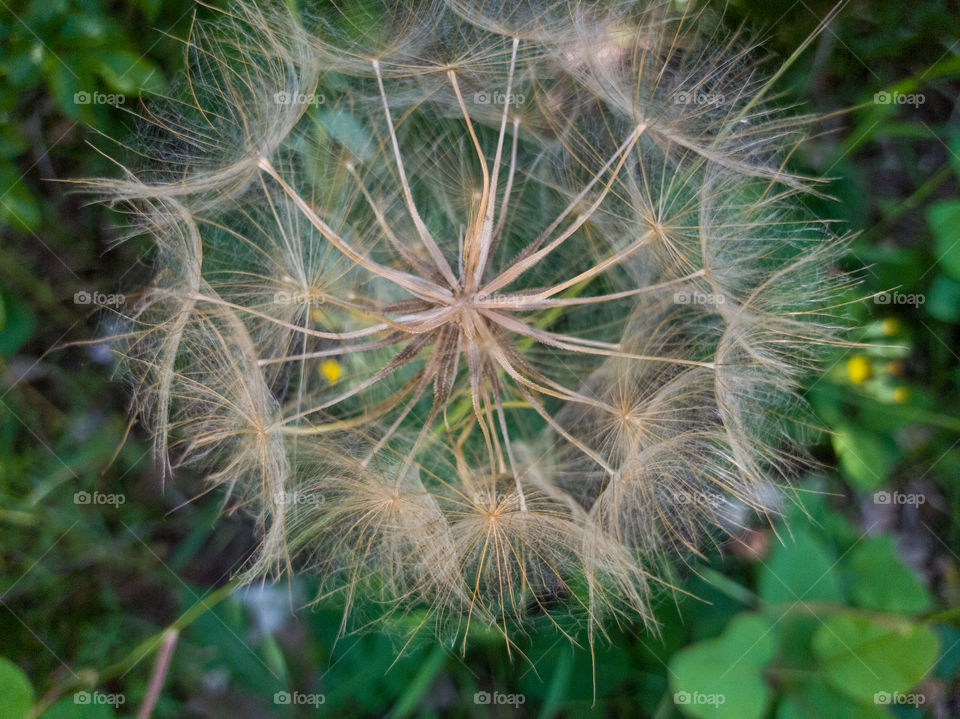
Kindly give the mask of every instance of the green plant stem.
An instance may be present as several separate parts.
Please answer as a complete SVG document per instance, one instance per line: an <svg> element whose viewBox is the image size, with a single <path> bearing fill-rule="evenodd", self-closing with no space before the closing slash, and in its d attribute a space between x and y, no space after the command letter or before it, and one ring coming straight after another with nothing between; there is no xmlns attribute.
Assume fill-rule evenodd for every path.
<svg viewBox="0 0 960 719"><path fill-rule="evenodd" d="M142 642L129 653L124 659L108 667L98 674L100 680L110 679L126 673L144 658L161 646L168 632L174 630L180 632L201 616L231 595L239 583L239 579L235 579L203 597L202 597L176 620L167 627Z"/></svg>
<svg viewBox="0 0 960 719"><path fill-rule="evenodd" d="M960 618L960 605L957 605L944 610L935 614L929 616L924 619L924 623L930 624L935 623L945 623Z"/></svg>
<svg viewBox="0 0 960 719"><path fill-rule="evenodd" d="M948 160L926 181L910 196L898 204L893 211L859 237L859 242L864 243L875 240L875 236L882 230L894 222L907 212L917 207L935 190L952 175L952 166Z"/></svg>
<svg viewBox="0 0 960 719"><path fill-rule="evenodd" d="M162 646L173 635L177 635L194 621L228 597L239 584L239 577L201 598L171 624L140 643L121 660L100 671L88 669L79 671L69 680L55 687L40 699L32 708L31 717L38 717L70 689L94 686L106 680L122 676L129 672L141 661Z"/></svg>

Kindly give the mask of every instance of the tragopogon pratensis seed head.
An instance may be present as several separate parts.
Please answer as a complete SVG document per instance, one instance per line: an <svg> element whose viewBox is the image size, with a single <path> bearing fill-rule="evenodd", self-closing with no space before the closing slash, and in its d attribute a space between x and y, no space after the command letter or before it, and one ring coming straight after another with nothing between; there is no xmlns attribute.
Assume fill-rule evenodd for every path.
<svg viewBox="0 0 960 719"><path fill-rule="evenodd" d="M196 462L260 518L264 539L248 575L312 570L351 601L373 595L381 608L428 606L439 625L463 632L475 621L510 630L559 606L576 611L592 627L608 616L649 619L653 568L661 558L693 553L704 538L743 522L745 508L770 514L802 456L796 428L804 422L797 382L833 337L837 322L828 315L845 281L831 271L840 243L797 204L810 182L783 169L808 119L773 113L762 101L768 89L736 38L719 44L706 21L652 2L343 3L339 9L294 17L281 5L235 4L209 24L195 23L185 41L187 64L180 98L150 108L138 152L153 159L144 169L92 184L133 216L133 230L154 238L155 275L118 340L139 408L155 432L157 453L169 467Z"/></svg>

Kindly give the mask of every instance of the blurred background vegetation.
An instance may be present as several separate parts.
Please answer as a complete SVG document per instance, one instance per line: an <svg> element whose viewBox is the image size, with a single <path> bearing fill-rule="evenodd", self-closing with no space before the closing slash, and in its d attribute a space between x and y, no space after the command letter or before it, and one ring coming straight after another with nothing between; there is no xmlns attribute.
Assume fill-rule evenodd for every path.
<svg viewBox="0 0 960 719"><path fill-rule="evenodd" d="M817 213L859 233L845 264L863 275L862 296L884 293L851 306L864 348L837 353L824 376L810 380L809 399L830 432L814 450L829 470L802 483L802 506L774 526L748 530L677 572L682 593L659 602L660 637L629 626L613 630L596 650L596 699L591 683L591 656L546 628L518 641L523 654L510 657L499 639L476 631L466 651L421 639L405 647L399 637L418 617L398 617L396 636L377 633L335 639L340 622L336 600L305 609L312 583L235 590L229 581L256 541L244 516L218 517L222 496L200 496L201 478L185 475L163 485L140 429L128 427L125 387L112 381L109 350L96 341L109 317L84 300L123 291L139 273L140 249L132 243L110 248L119 218L54 181L117 172L100 152L131 136L137 96L163 91L183 67L181 44L193 15L213 12L188 0L0 0L0 718L137 717L159 659L173 653L154 717L437 717L442 716L815 718L960 717L960 127L960 9L955 1L854 0L780 80L781 103L828 115L791 163L795 171L830 176L832 200L811 200ZM733 0L706 4L726 24L762 39L772 73L833 7L819 0Z"/></svg>

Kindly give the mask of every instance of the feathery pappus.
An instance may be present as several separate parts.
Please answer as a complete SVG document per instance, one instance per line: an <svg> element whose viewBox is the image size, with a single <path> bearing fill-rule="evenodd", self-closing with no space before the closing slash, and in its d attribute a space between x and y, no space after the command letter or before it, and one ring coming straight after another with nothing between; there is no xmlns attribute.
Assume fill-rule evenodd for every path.
<svg viewBox="0 0 960 719"><path fill-rule="evenodd" d="M116 179L89 180L89 188L130 215L130 235L151 237L153 274L115 340L140 414L152 430L157 455L167 468L195 465L261 520L262 542L247 577L311 571L346 598L345 630L356 602L371 598L383 614L419 605L438 631L465 635L473 622L497 628L504 637L560 610L596 629L620 619L650 623L660 561L695 553L704 541L741 525L750 512L776 513L782 493L803 463L807 416L798 388L825 348L840 341L839 298L851 281L833 268L844 243L799 202L816 182L784 169L812 118L774 109L751 47L737 37L723 38L709 18L657 2L354 2L292 14L282 3L234 2L183 37L186 65L179 93L146 104L135 150L142 161Z"/></svg>

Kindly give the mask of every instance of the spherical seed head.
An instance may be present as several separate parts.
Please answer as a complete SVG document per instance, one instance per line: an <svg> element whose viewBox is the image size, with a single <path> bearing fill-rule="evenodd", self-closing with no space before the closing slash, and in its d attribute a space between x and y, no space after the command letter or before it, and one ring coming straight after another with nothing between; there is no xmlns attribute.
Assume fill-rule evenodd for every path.
<svg viewBox="0 0 960 719"><path fill-rule="evenodd" d="M841 243L800 210L795 198L810 182L783 171L784 150L799 140L803 123L764 106L765 85L735 39L717 46L702 17L684 17L654 3L492 5L454 0L428 7L386 4L380 14L293 16L283 8L245 5L196 28L186 44L190 70L180 104L148 114L169 137L154 167L94 186L127 205L156 244L156 275L121 342L140 408L156 430L158 454L202 465L261 518L265 540L247 574L313 570L351 603L374 597L383 612L416 604L432 609L439 629L466 632L473 621L498 626L509 642L513 630L562 607L601 627L605 616L649 619L651 569L663 556L683 558L716 534L744 522L744 510L777 511L776 486L786 486L802 457L793 423L803 423L798 380L835 336L837 321L828 315L845 281L831 269Z"/></svg>

